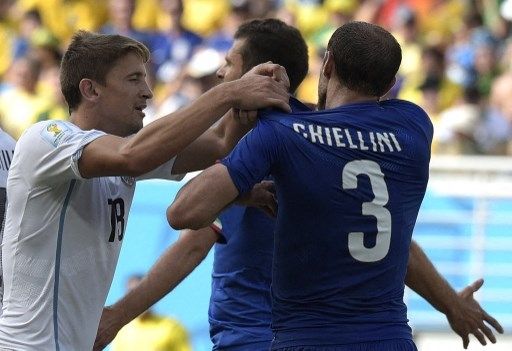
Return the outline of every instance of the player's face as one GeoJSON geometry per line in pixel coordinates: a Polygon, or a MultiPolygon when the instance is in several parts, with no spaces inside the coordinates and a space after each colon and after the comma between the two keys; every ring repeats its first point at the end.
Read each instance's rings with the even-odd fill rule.
{"type": "Polygon", "coordinates": [[[217,72],[217,77],[225,82],[232,81],[238,79],[243,75],[243,60],[241,52],[244,44],[245,44],[245,40],[241,39],[238,39],[234,41],[233,45],[227,53],[225,58],[225,62],[217,72]]]}
{"type": "Polygon", "coordinates": [[[152,98],[152,93],[146,81],[146,71],[145,66],[141,58],[136,53],[130,53],[118,60],[117,64],[110,70],[106,77],[106,83],[104,87],[99,87],[100,92],[99,99],[99,109],[105,125],[105,131],[120,136],[127,136],[136,133],[141,129],[143,125],[142,121],[145,115],[143,111],[146,108],[148,99],[152,98]]]}

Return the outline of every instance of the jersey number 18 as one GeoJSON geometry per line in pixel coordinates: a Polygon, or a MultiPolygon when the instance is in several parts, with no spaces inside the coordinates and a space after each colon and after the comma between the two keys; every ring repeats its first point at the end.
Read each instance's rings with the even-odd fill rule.
{"type": "Polygon", "coordinates": [[[124,200],[121,198],[117,198],[115,199],[108,199],[108,205],[110,206],[111,218],[111,232],[109,238],[109,242],[114,242],[116,237],[116,233],[119,241],[122,241],[124,235],[125,221],[125,211],[124,200]]]}

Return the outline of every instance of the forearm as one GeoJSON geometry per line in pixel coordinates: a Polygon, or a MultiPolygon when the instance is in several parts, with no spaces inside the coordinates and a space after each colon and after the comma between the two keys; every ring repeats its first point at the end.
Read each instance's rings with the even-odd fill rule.
{"type": "Polygon", "coordinates": [[[121,152],[126,155],[137,168],[135,172],[140,174],[148,172],[176,155],[203,133],[232,107],[233,101],[230,97],[231,88],[230,83],[225,83],[212,89],[201,96],[190,105],[173,113],[155,121],[139,131],[124,144],[121,152]]]}
{"type": "Polygon", "coordinates": [[[243,136],[251,129],[252,125],[244,125],[235,119],[233,113],[233,108],[221,118],[219,122],[210,128],[182,151],[178,155],[173,167],[173,174],[180,174],[204,169],[212,165],[218,160],[226,156],[234,147],[243,136]]]}
{"type": "Polygon", "coordinates": [[[217,235],[211,228],[204,228],[197,231],[184,231],[176,243],[169,247],[150,270],[138,286],[111,307],[119,311],[120,323],[124,325],[132,320],[145,311],[171,291],[198,266],[207,254],[217,239],[217,235]]]}
{"type": "Polygon", "coordinates": [[[212,223],[221,211],[234,200],[239,194],[225,166],[220,163],[210,167],[189,182],[180,190],[175,199],[167,211],[167,218],[170,225],[175,229],[182,229],[186,228],[197,229],[207,226],[212,223]]]}
{"type": "Polygon", "coordinates": [[[413,241],[411,243],[408,267],[405,281],[406,285],[428,301],[432,306],[444,314],[448,314],[451,308],[457,305],[458,301],[458,297],[456,292],[444,278],[440,274],[425,254],[418,244],[413,241]]]}

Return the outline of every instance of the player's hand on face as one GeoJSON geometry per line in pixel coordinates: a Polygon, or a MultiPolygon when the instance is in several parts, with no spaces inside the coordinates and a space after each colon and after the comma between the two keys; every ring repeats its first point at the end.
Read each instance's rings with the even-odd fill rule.
{"type": "Polygon", "coordinates": [[[122,327],[124,326],[120,324],[121,318],[118,311],[110,307],[106,306],[103,310],[98,329],[95,342],[94,344],[93,351],[100,351],[104,349],[107,345],[111,343],[119,331],[122,327]]]}
{"type": "Polygon", "coordinates": [[[474,298],[473,294],[480,289],[483,284],[483,279],[479,279],[459,292],[459,300],[457,305],[448,316],[448,320],[452,329],[463,339],[463,346],[466,350],[469,344],[469,334],[473,334],[482,345],[486,345],[486,338],[494,344],[497,340],[488,324],[499,333],[503,333],[503,329],[499,322],[487,313],[474,298]]]}
{"type": "Polygon", "coordinates": [[[237,200],[237,203],[241,205],[253,207],[257,207],[263,211],[268,215],[272,217],[276,217],[277,211],[277,201],[275,195],[275,187],[273,181],[262,181],[254,186],[251,191],[241,195],[237,200]]]}
{"type": "Polygon", "coordinates": [[[287,112],[292,112],[289,103],[289,82],[285,69],[278,65],[270,63],[265,63],[255,67],[245,74],[240,79],[236,81],[236,94],[237,92],[235,107],[241,110],[250,111],[268,107],[278,108],[287,112]]]}

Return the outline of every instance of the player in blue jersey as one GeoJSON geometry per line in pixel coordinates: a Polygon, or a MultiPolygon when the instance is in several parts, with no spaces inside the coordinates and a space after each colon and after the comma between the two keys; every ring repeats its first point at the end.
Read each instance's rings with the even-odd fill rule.
{"type": "MultiPolygon", "coordinates": [[[[98,349],[109,342],[121,327],[144,311],[170,291],[196,267],[215,244],[215,251],[209,317],[212,341],[214,350],[268,350],[272,337],[270,326],[270,303],[271,265],[273,253],[273,236],[275,221],[256,208],[233,205],[220,214],[221,229],[218,224],[195,231],[187,230],[182,232],[178,241],[166,251],[139,286],[110,308],[106,308],[101,322],[97,342],[98,349]]],[[[235,79],[254,65],[269,60],[280,63],[286,68],[290,77],[291,91],[300,83],[307,68],[305,47],[301,42],[300,34],[279,21],[270,19],[252,21],[242,26],[237,32],[235,43],[226,58],[226,63],[219,71],[220,78],[227,80],[235,79]],[[269,37],[272,32],[281,34],[269,37]]],[[[468,333],[479,330],[477,326],[485,319],[493,323],[499,329],[499,324],[482,310],[471,294],[481,286],[481,281],[466,288],[459,296],[436,271],[428,259],[417,245],[413,243],[411,250],[408,284],[442,312],[448,315],[452,328],[468,342],[468,333]]],[[[264,197],[271,196],[266,190],[268,182],[262,186],[258,185],[255,192],[264,197]]],[[[290,104],[295,112],[308,109],[304,106],[293,99],[290,104]]],[[[491,332],[487,338],[495,340],[491,332]]],[[[479,338],[485,342],[485,338],[481,334],[479,338]]]]}
{"type": "MultiPolygon", "coordinates": [[[[401,59],[400,46],[390,34],[378,26],[360,22],[353,22],[339,28],[330,40],[323,66],[319,87],[320,112],[301,112],[288,115],[271,112],[264,113],[258,124],[223,162],[208,169],[182,189],[168,212],[169,222],[176,228],[201,228],[211,223],[222,209],[269,174],[275,178],[279,208],[275,237],[272,286],[274,338],[272,344],[273,350],[416,350],[407,321],[403,295],[412,230],[427,186],[432,126],[425,112],[413,104],[398,100],[378,101],[392,87],[401,59]]],[[[488,327],[481,321],[473,332],[489,336],[488,327]]]]}

